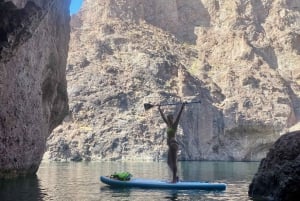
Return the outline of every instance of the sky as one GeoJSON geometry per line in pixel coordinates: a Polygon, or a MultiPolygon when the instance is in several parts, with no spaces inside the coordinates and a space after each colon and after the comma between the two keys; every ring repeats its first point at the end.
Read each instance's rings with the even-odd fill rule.
{"type": "Polygon", "coordinates": [[[71,0],[70,11],[70,15],[71,15],[78,12],[81,6],[82,2],[82,0],[71,0]]]}

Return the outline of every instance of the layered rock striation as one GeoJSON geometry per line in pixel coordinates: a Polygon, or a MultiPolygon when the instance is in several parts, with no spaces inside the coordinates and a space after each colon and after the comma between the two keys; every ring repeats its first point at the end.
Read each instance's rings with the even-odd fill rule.
{"type": "Polygon", "coordinates": [[[66,65],[70,30],[69,23],[70,18],[68,9],[70,1],[50,0],[43,0],[29,1],[25,0],[5,1],[1,0],[0,5],[0,106],[0,178],[7,178],[25,175],[34,174],[37,170],[41,161],[46,148],[46,140],[51,132],[63,119],[68,112],[68,101],[65,69],[66,65]]]}
{"type": "MultiPolygon", "coordinates": [[[[164,1],[154,0],[84,0],[82,10],[71,19],[71,37],[67,71],[68,89],[71,113],[62,125],[57,128],[49,138],[47,154],[45,158],[53,160],[129,160],[142,159],[159,160],[165,158],[167,149],[164,124],[156,108],[144,111],[143,102],[164,103],[185,100],[201,100],[202,104],[189,105],[183,113],[178,132],[178,139],[181,149],[180,160],[219,160],[250,161],[262,159],[272,144],[284,133],[299,122],[300,114],[299,88],[300,58],[300,6],[298,0],[241,0],[235,1],[213,0],[168,0],[164,1]]],[[[174,111],[177,107],[163,107],[168,112],[174,111]]]]}

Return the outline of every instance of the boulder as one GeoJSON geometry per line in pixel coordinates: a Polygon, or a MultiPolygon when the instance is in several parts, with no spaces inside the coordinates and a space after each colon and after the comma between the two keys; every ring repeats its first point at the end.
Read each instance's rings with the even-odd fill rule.
{"type": "Polygon", "coordinates": [[[266,157],[266,158],[261,161],[258,171],[254,177],[250,185],[248,194],[252,197],[261,197],[277,201],[289,201],[298,200],[300,196],[300,131],[293,131],[295,132],[288,133],[279,138],[272,147],[266,157]]]}

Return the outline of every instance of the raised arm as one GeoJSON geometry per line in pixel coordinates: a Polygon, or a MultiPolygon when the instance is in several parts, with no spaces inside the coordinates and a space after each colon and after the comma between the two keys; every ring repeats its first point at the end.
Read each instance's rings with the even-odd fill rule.
{"type": "Polygon", "coordinates": [[[177,127],[179,123],[180,117],[184,108],[186,103],[184,101],[184,104],[183,102],[180,110],[178,114],[174,123],[174,126],[177,127]]]}
{"type": "Polygon", "coordinates": [[[160,107],[159,105],[158,108],[158,109],[161,115],[161,116],[166,124],[168,124],[168,122],[160,107]]]}

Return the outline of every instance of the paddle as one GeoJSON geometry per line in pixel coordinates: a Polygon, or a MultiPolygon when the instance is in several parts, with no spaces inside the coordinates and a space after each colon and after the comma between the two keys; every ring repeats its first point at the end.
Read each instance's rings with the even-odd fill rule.
{"type": "MultiPolygon", "coordinates": [[[[181,102],[177,102],[179,103],[171,103],[161,104],[157,104],[145,103],[144,105],[144,109],[147,110],[148,110],[155,106],[163,106],[174,105],[178,105],[183,103],[181,102]]],[[[200,99],[199,101],[186,102],[186,104],[201,103],[200,99]]]]}

